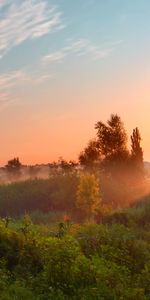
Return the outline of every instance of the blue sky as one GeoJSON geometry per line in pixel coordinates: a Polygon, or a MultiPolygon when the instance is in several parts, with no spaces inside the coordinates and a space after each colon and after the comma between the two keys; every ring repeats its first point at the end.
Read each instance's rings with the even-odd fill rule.
{"type": "Polygon", "coordinates": [[[75,158],[85,144],[94,134],[94,124],[100,118],[105,120],[112,111],[120,114],[127,125],[127,129],[130,134],[132,128],[137,125],[141,128],[145,150],[145,158],[150,160],[148,137],[149,132],[147,126],[149,118],[148,108],[150,108],[149,99],[150,93],[149,89],[150,61],[149,53],[150,49],[150,2],[145,0],[32,0],[0,0],[0,106],[1,124],[0,132],[2,143],[2,148],[1,164],[12,156],[19,155],[24,162],[40,162],[55,159],[61,154],[66,158],[75,158]]]}

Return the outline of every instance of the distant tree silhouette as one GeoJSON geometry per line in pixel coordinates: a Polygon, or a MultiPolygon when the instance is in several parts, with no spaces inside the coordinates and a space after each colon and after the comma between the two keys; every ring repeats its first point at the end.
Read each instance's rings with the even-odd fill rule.
{"type": "Polygon", "coordinates": [[[141,136],[138,128],[136,127],[137,128],[133,129],[133,132],[131,136],[131,159],[135,166],[138,170],[143,172],[144,167],[143,158],[143,151],[141,145],[141,136]]]}
{"type": "Polygon", "coordinates": [[[19,176],[20,176],[21,170],[22,165],[18,157],[16,158],[15,158],[11,160],[10,159],[5,167],[7,171],[11,176],[16,176],[14,177],[19,176]]]}
{"type": "Polygon", "coordinates": [[[118,180],[122,180],[127,173],[129,165],[130,154],[127,148],[127,136],[126,131],[124,127],[124,125],[120,117],[116,114],[112,114],[106,124],[102,122],[101,121],[96,123],[95,127],[97,131],[97,141],[99,146],[99,150],[103,159],[101,165],[102,168],[106,171],[113,175],[118,177],[118,180]],[[119,176],[122,175],[124,176],[119,176]]]}
{"type": "Polygon", "coordinates": [[[72,168],[74,168],[78,166],[78,163],[76,161],[72,160],[70,160],[69,163],[72,168]]]}
{"type": "Polygon", "coordinates": [[[96,162],[100,161],[100,152],[98,144],[99,143],[95,140],[91,140],[88,144],[86,148],[81,152],[79,156],[79,160],[80,164],[85,166],[88,167],[92,167],[96,162]]]}
{"type": "Polygon", "coordinates": [[[58,161],[58,165],[62,170],[63,172],[67,172],[71,171],[73,167],[74,167],[72,163],[68,162],[64,159],[61,157],[60,157],[58,161]]]}
{"type": "Polygon", "coordinates": [[[143,152],[140,144],[141,138],[138,128],[135,128],[131,137],[131,153],[128,149],[127,144],[127,136],[125,128],[123,123],[120,117],[116,114],[112,114],[106,123],[100,121],[96,123],[95,128],[97,131],[97,136],[95,140],[90,141],[88,145],[79,156],[79,160],[80,164],[90,168],[92,172],[96,170],[91,167],[95,166],[101,176],[103,173],[110,178],[110,177],[117,181],[120,184],[126,184],[129,186],[135,185],[136,182],[139,183],[139,179],[141,179],[144,173],[143,152]]]}
{"type": "Polygon", "coordinates": [[[127,150],[127,135],[125,130],[124,125],[120,117],[116,114],[112,114],[110,118],[107,122],[107,124],[104,124],[104,123],[100,121],[95,125],[95,129],[97,130],[97,134],[98,142],[101,154],[105,157],[106,157],[119,153],[123,152],[127,150]]]}

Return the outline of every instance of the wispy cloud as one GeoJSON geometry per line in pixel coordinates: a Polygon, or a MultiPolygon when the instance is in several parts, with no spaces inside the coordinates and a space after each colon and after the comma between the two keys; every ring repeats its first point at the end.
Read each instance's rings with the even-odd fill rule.
{"type": "Polygon", "coordinates": [[[18,96],[16,98],[16,92],[15,94],[14,89],[20,87],[18,86],[34,85],[32,86],[43,84],[43,82],[50,80],[54,77],[54,74],[50,74],[42,73],[38,74],[36,73],[32,73],[30,74],[23,70],[17,70],[11,72],[0,74],[0,111],[5,108],[9,106],[11,106],[17,103],[21,103],[18,96]]]}
{"type": "Polygon", "coordinates": [[[19,100],[13,92],[12,89],[17,85],[18,85],[26,80],[27,80],[28,77],[26,73],[18,70],[18,71],[9,72],[9,73],[0,74],[0,111],[2,111],[6,108],[11,106],[19,102],[19,100]]]}
{"type": "Polygon", "coordinates": [[[0,8],[1,8],[8,4],[11,0],[0,0],[0,8]]]}
{"type": "Polygon", "coordinates": [[[24,72],[20,70],[16,70],[18,71],[7,72],[9,73],[0,74],[0,91],[2,90],[6,90],[6,89],[8,90],[22,82],[25,82],[29,78],[27,74],[24,72]]]}
{"type": "Polygon", "coordinates": [[[34,74],[30,77],[29,78],[29,83],[34,85],[39,84],[43,84],[45,82],[50,80],[54,78],[56,76],[53,74],[41,74],[37,76],[38,75],[34,74]]]}
{"type": "Polygon", "coordinates": [[[10,95],[8,93],[4,93],[0,92],[0,106],[4,106],[4,105],[8,104],[8,103],[10,100],[10,95]]]}
{"type": "Polygon", "coordinates": [[[64,51],[71,51],[77,53],[83,51],[85,51],[89,45],[90,44],[89,40],[85,39],[80,39],[76,41],[69,40],[71,41],[69,42],[68,46],[64,47],[64,51]]]}
{"type": "Polygon", "coordinates": [[[73,54],[77,56],[83,56],[87,55],[93,60],[99,60],[109,56],[117,45],[121,43],[121,41],[117,42],[114,42],[114,44],[106,47],[102,47],[94,45],[92,42],[86,39],[80,39],[76,41],[72,41],[70,40],[67,44],[67,45],[58,51],[52,52],[46,55],[42,58],[42,62],[44,63],[59,62],[64,60],[68,55],[73,54]]]}
{"type": "Polygon", "coordinates": [[[9,50],[13,47],[16,46],[29,39],[36,39],[55,30],[63,29],[62,13],[56,6],[48,4],[48,1],[44,0],[14,0],[9,2],[5,0],[1,0],[0,5],[0,10],[5,4],[9,3],[1,16],[0,25],[0,55],[1,57],[9,50]]]}
{"type": "Polygon", "coordinates": [[[13,105],[18,102],[18,99],[16,98],[17,97],[8,93],[5,93],[0,91],[0,111],[1,111],[8,107],[13,105]]]}
{"type": "Polygon", "coordinates": [[[51,62],[59,62],[63,61],[66,55],[65,51],[57,51],[52,53],[51,53],[43,57],[42,61],[44,62],[42,63],[51,62]]]}
{"type": "Polygon", "coordinates": [[[0,74],[0,92],[5,91],[11,90],[16,86],[28,84],[34,84],[42,82],[49,79],[52,79],[54,75],[52,74],[48,74],[42,73],[38,75],[39,74],[34,73],[30,73],[30,74],[23,70],[16,70],[18,71],[14,71],[6,73],[0,74]]]}

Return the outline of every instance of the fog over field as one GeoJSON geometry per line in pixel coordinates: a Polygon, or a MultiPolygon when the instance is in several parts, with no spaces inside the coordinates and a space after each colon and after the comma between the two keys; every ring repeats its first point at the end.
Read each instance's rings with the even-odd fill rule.
{"type": "Polygon", "coordinates": [[[0,300],[150,300],[150,123],[150,0],[9,0],[0,0],[0,300]]]}

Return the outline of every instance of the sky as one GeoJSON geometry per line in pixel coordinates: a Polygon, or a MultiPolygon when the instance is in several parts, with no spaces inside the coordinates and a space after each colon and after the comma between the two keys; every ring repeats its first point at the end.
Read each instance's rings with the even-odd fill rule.
{"type": "Polygon", "coordinates": [[[96,133],[94,127],[96,122],[101,120],[105,122],[113,112],[119,114],[123,120],[129,137],[136,126],[140,129],[145,160],[150,160],[150,34],[150,1],[146,0],[0,0],[0,150],[0,165],[5,165],[9,159],[18,156],[24,164],[46,163],[56,160],[61,156],[68,160],[77,159],[78,155],[90,139],[95,137],[96,133]]]}

